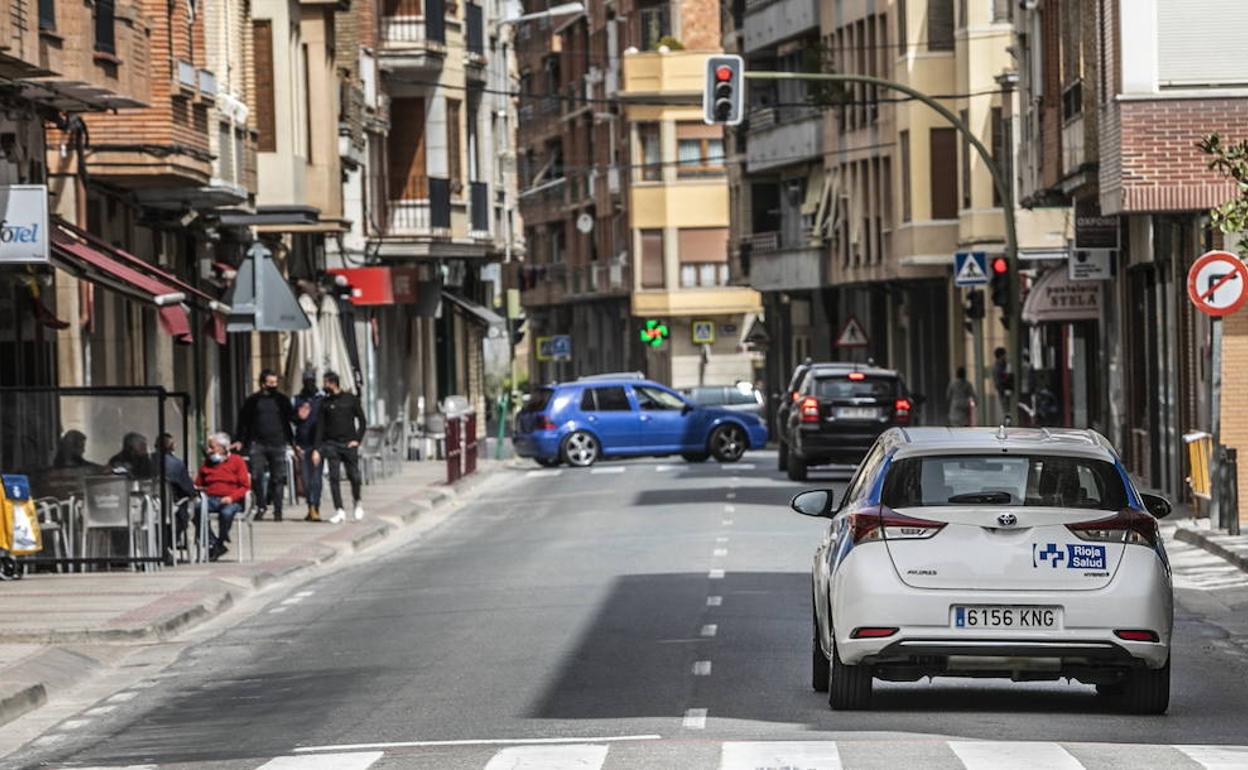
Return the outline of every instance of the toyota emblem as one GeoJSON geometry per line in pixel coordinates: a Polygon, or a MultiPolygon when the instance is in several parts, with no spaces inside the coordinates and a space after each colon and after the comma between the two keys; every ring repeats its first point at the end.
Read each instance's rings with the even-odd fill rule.
{"type": "Polygon", "coordinates": [[[1011,513],[1003,513],[998,516],[997,520],[1000,525],[1004,527],[1011,527],[1017,524],[1017,518],[1015,514],[1011,513]]]}

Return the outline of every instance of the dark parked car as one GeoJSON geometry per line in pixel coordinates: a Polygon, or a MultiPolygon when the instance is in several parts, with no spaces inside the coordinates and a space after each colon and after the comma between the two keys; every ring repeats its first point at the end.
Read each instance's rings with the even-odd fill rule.
{"type": "Polygon", "coordinates": [[[683,388],[680,393],[699,406],[720,407],[733,411],[748,413],[764,418],[764,396],[760,391],[748,382],[740,382],[735,385],[711,385],[683,388]]]}
{"type": "Polygon", "coordinates": [[[781,449],[789,479],[805,480],[809,466],[837,463],[857,464],[879,436],[891,427],[910,425],[919,397],[910,394],[898,373],[892,370],[864,367],[811,366],[804,375],[790,404],[781,441],[781,449]]]}
{"type": "Polygon", "coordinates": [[[518,456],[534,458],[539,464],[552,467],[564,462],[576,467],[586,467],[605,457],[680,455],[690,462],[702,462],[712,456],[720,462],[736,462],[747,449],[764,448],[768,438],[767,427],[759,417],[725,409],[698,406],[662,384],[629,376],[613,379],[592,378],[540,388],[534,392],[517,416],[514,443],[518,456]]]}

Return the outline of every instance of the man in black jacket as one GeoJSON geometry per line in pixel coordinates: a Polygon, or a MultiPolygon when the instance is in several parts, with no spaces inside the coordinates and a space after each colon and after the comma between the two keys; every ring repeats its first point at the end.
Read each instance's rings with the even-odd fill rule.
{"type": "Polygon", "coordinates": [[[340,469],[344,464],[354,500],[354,519],[361,520],[364,514],[361,502],[361,482],[359,466],[359,448],[367,426],[366,418],[359,400],[354,394],[342,391],[339,377],[335,372],[327,372],[323,378],[323,389],[326,394],[320,403],[314,438],[313,464],[319,464],[322,458],[328,462],[330,490],[335,508],[330,523],[341,523],[346,517],[340,487],[340,469]]]}
{"type": "Polygon", "coordinates": [[[254,518],[258,520],[265,514],[269,502],[273,504],[274,520],[281,521],[283,517],[282,507],[285,494],[287,463],[287,453],[294,440],[292,425],[294,414],[291,399],[278,390],[278,376],[273,370],[265,369],[260,374],[260,389],[247,398],[239,412],[234,448],[248,453],[253,490],[256,496],[257,513],[254,518]],[[267,471],[269,481],[267,489],[263,482],[267,471]]]}

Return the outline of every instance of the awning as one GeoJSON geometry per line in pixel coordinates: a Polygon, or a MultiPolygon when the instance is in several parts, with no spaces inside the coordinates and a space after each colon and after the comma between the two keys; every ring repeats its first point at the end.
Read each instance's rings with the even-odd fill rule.
{"type": "Polygon", "coordinates": [[[451,292],[443,291],[441,296],[465,312],[470,318],[477,321],[487,327],[506,327],[506,322],[504,318],[485,307],[451,292]]]}
{"type": "Polygon", "coordinates": [[[178,343],[190,343],[193,339],[190,322],[182,302],[186,301],[186,294],[165,282],[124,264],[58,231],[54,234],[52,244],[52,257],[59,267],[83,279],[103,286],[138,301],[155,306],[162,326],[178,343]]]}
{"type": "Polygon", "coordinates": [[[250,332],[301,331],[309,328],[312,324],[296,299],[290,286],[274,262],[268,248],[259,243],[254,243],[239,267],[229,295],[230,312],[227,328],[229,332],[250,332]]]}
{"type": "Polygon", "coordinates": [[[1101,281],[1070,281],[1065,265],[1049,271],[1038,279],[1028,295],[1023,307],[1022,318],[1024,322],[1032,324],[1050,322],[1099,321],[1101,310],[1101,281]]]}
{"type": "Polygon", "coordinates": [[[417,269],[410,267],[371,266],[356,268],[334,268],[326,272],[345,278],[352,290],[351,302],[356,306],[399,305],[415,304],[419,298],[417,269]]]}

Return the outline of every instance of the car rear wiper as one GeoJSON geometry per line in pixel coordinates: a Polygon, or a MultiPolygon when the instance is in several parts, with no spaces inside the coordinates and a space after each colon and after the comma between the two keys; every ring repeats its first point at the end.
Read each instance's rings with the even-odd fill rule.
{"type": "Polygon", "coordinates": [[[1002,491],[989,491],[985,492],[966,493],[952,496],[947,499],[947,503],[958,504],[1009,504],[1013,499],[1010,493],[1002,491]]]}

